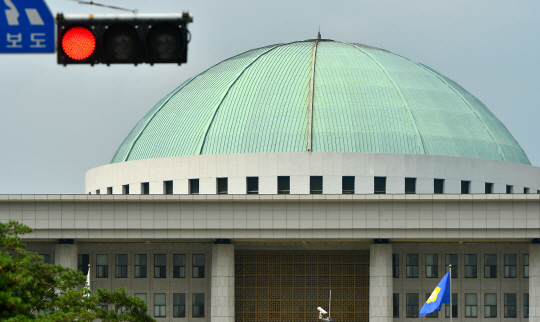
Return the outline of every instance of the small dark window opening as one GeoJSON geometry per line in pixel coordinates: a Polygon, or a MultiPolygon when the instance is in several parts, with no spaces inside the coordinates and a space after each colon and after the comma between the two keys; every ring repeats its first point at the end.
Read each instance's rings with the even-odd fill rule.
{"type": "Polygon", "coordinates": [[[392,268],[393,278],[399,278],[399,254],[392,254],[392,268]]]}
{"type": "Polygon", "coordinates": [[[470,181],[466,181],[462,180],[461,183],[461,194],[470,194],[470,186],[471,182],[470,181]]]}
{"type": "Polygon", "coordinates": [[[323,177],[321,176],[310,176],[310,194],[322,194],[323,192],[323,177]]]}
{"type": "Polygon", "coordinates": [[[185,258],[185,254],[174,254],[173,257],[173,278],[185,278],[185,265],[186,261],[185,258]]]}
{"type": "Polygon", "coordinates": [[[199,179],[189,179],[189,194],[199,194],[199,179]]]}
{"type": "Polygon", "coordinates": [[[136,254],[135,257],[135,278],[146,278],[147,276],[147,255],[145,254],[136,254]]]}
{"type": "Polygon", "coordinates": [[[100,195],[100,189],[97,189],[96,191],[96,195],[100,195]]]}
{"type": "Polygon", "coordinates": [[[386,177],[374,177],[374,193],[377,194],[386,194],[386,177]]]}
{"type": "Polygon", "coordinates": [[[416,178],[405,178],[405,194],[415,194],[416,192],[416,178]]]}
{"type": "Polygon", "coordinates": [[[247,194],[258,194],[259,192],[259,178],[257,177],[247,177],[246,180],[247,190],[247,194]]]}
{"type": "Polygon", "coordinates": [[[51,264],[51,255],[49,254],[41,254],[39,255],[43,256],[42,262],[46,264],[51,264]]]}
{"type": "Polygon", "coordinates": [[[205,255],[203,254],[194,254],[192,258],[193,262],[192,273],[192,277],[195,278],[204,278],[205,276],[205,255]]]}
{"type": "Polygon", "coordinates": [[[127,185],[122,185],[122,194],[126,195],[129,194],[129,184],[125,184],[127,185]]]}
{"type": "Polygon", "coordinates": [[[484,277],[487,278],[496,278],[497,276],[497,255],[495,254],[485,254],[484,257],[484,277]]]}
{"type": "Polygon", "coordinates": [[[228,178],[217,178],[217,194],[227,194],[228,192],[228,178]]]}
{"type": "Polygon", "coordinates": [[[393,293],[393,318],[399,318],[399,293],[393,293]]]}
{"type": "Polygon", "coordinates": [[[290,194],[290,177],[288,176],[279,176],[277,177],[278,189],[278,194],[290,194]]]}
{"type": "Polygon", "coordinates": [[[141,194],[148,195],[149,193],[149,182],[145,182],[141,183],[141,194]]]}
{"type": "Polygon", "coordinates": [[[434,194],[443,194],[444,192],[444,179],[434,179],[434,194]]]}
{"type": "Polygon", "coordinates": [[[205,296],[204,293],[193,293],[192,298],[192,316],[195,317],[203,317],[205,316],[204,311],[204,300],[205,296]]]}
{"type": "Polygon", "coordinates": [[[126,254],[116,254],[116,258],[115,277],[118,278],[127,278],[128,276],[128,255],[126,254]]]}
{"type": "Polygon", "coordinates": [[[529,188],[528,187],[524,187],[524,192],[522,193],[526,194],[529,194],[529,188]]]}
{"type": "Polygon", "coordinates": [[[511,185],[506,185],[506,194],[512,194],[513,192],[513,186],[511,185]]]}
{"type": "Polygon", "coordinates": [[[164,186],[164,194],[170,195],[173,194],[173,181],[165,181],[163,182],[164,186]]]}
{"type": "Polygon", "coordinates": [[[355,177],[353,176],[343,176],[342,179],[342,194],[354,194],[355,186],[355,177]]]}
{"type": "Polygon", "coordinates": [[[87,275],[89,267],[89,254],[78,254],[78,270],[82,272],[85,276],[87,275]]]}
{"type": "Polygon", "coordinates": [[[107,194],[109,194],[109,195],[113,193],[112,188],[113,187],[107,187],[107,194]]]}
{"type": "Polygon", "coordinates": [[[154,254],[154,278],[166,278],[166,254],[154,254]]]}
{"type": "Polygon", "coordinates": [[[185,293],[173,293],[173,317],[185,317],[185,293]]]}
{"type": "Polygon", "coordinates": [[[486,181],[485,186],[485,194],[492,194],[493,192],[493,183],[487,183],[486,181]]]}

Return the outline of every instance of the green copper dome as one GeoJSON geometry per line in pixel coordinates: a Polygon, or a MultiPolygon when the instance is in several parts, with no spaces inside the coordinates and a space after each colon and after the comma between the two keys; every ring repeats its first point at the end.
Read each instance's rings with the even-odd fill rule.
{"type": "Polygon", "coordinates": [[[363,45],[325,40],[310,40],[253,49],[223,61],[185,82],[157,103],[132,130],[114,155],[112,163],[132,160],[205,154],[296,152],[365,152],[442,155],[502,160],[530,164],[527,156],[503,124],[476,98],[453,81],[424,65],[384,50],[363,45]]]}

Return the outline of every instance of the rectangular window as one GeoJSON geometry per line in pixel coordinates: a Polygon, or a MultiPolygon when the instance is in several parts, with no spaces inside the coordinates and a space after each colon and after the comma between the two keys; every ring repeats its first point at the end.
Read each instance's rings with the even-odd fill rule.
{"type": "Polygon", "coordinates": [[[173,257],[173,278],[185,278],[185,261],[186,263],[185,257],[186,259],[185,254],[174,254],[173,257]]]}
{"type": "Polygon", "coordinates": [[[466,181],[462,180],[461,183],[461,194],[470,194],[470,186],[471,182],[470,181],[466,181]]]}
{"type": "Polygon", "coordinates": [[[173,293],[173,317],[185,317],[185,293],[173,293]]]}
{"type": "Polygon", "coordinates": [[[465,278],[477,278],[477,255],[475,254],[466,254],[465,257],[465,278]]]}
{"type": "Polygon", "coordinates": [[[475,293],[466,293],[465,296],[465,317],[469,317],[476,318],[477,316],[477,294],[475,293]]]}
{"type": "Polygon", "coordinates": [[[374,177],[373,180],[373,189],[375,194],[385,194],[386,192],[386,177],[374,177]]]}
{"type": "Polygon", "coordinates": [[[116,258],[115,277],[118,278],[127,278],[128,276],[128,255],[126,254],[116,254],[116,258]]]}
{"type": "Polygon", "coordinates": [[[89,254],[78,254],[78,270],[80,271],[86,276],[88,272],[89,266],[88,266],[90,262],[89,261],[89,254]]]}
{"type": "Polygon", "coordinates": [[[484,264],[484,277],[487,278],[496,278],[497,276],[497,271],[496,273],[497,265],[497,255],[495,254],[487,254],[485,255],[484,264]]]}
{"type": "Polygon", "coordinates": [[[259,178],[257,177],[247,177],[246,180],[247,190],[247,194],[258,194],[259,192],[259,178]]]}
{"type": "Polygon", "coordinates": [[[393,318],[399,318],[399,293],[393,293],[393,318]]]}
{"type": "Polygon", "coordinates": [[[39,255],[43,256],[42,262],[46,264],[51,264],[51,255],[49,254],[41,254],[39,255]]]}
{"type": "Polygon", "coordinates": [[[523,257],[523,266],[524,264],[523,271],[523,277],[525,278],[529,278],[529,254],[524,254],[523,257]]]}
{"type": "Polygon", "coordinates": [[[355,177],[353,176],[342,176],[342,194],[354,194],[355,186],[355,177]]]}
{"type": "Polygon", "coordinates": [[[417,318],[419,315],[419,298],[418,293],[407,293],[406,296],[406,317],[409,318],[417,318]]]}
{"type": "Polygon", "coordinates": [[[323,177],[321,176],[310,176],[310,194],[322,194],[323,192],[323,177]]]}
{"type": "Polygon", "coordinates": [[[166,254],[155,254],[154,257],[154,278],[166,278],[166,254]]]}
{"type": "Polygon", "coordinates": [[[507,318],[516,318],[517,316],[517,297],[516,293],[505,293],[504,296],[504,317],[507,318]]]}
{"type": "Polygon", "coordinates": [[[141,183],[141,194],[146,195],[148,195],[150,190],[149,187],[149,182],[145,182],[141,183]]]}
{"type": "Polygon", "coordinates": [[[113,193],[113,192],[112,189],[113,191],[112,187],[107,187],[107,194],[109,195],[113,193]]]}
{"type": "Polygon", "coordinates": [[[129,184],[124,184],[126,185],[122,185],[122,194],[126,195],[129,194],[129,184]]]}
{"type": "Polygon", "coordinates": [[[516,254],[505,254],[504,257],[504,277],[507,278],[515,278],[516,276],[516,254]]]}
{"type": "Polygon", "coordinates": [[[217,194],[228,194],[228,178],[217,178],[216,180],[217,190],[217,194]]]}
{"type": "Polygon", "coordinates": [[[524,293],[524,300],[523,304],[524,318],[529,318],[529,295],[528,293],[524,293]]]}
{"type": "Polygon", "coordinates": [[[205,298],[204,293],[193,293],[193,306],[192,313],[193,317],[203,317],[205,316],[204,311],[204,303],[205,298]]]}
{"type": "Polygon", "coordinates": [[[438,276],[438,255],[436,254],[426,254],[426,278],[437,278],[438,276]]]}
{"type": "Polygon", "coordinates": [[[205,255],[203,254],[194,254],[192,259],[193,259],[193,273],[192,277],[195,278],[204,278],[205,274],[205,255]]]}
{"type": "Polygon", "coordinates": [[[374,193],[377,194],[386,194],[386,177],[374,177],[374,193]]]}
{"type": "Polygon", "coordinates": [[[416,178],[405,178],[405,194],[415,194],[416,192],[416,178]]]}
{"type": "Polygon", "coordinates": [[[146,304],[147,302],[147,294],[145,293],[135,293],[134,296],[140,299],[146,304]]]}
{"type": "MultiPolygon", "coordinates": [[[[458,317],[458,294],[456,293],[452,293],[452,317],[458,317]]],[[[449,318],[450,316],[450,306],[449,304],[445,304],[445,317],[449,318]]]]}
{"type": "Polygon", "coordinates": [[[446,254],[445,257],[445,262],[446,272],[450,271],[449,270],[449,265],[452,265],[452,269],[451,276],[453,278],[457,278],[458,276],[458,258],[457,254],[446,254]]]}
{"type": "Polygon", "coordinates": [[[399,254],[392,254],[392,269],[394,279],[399,277],[399,254]]]}
{"type": "Polygon", "coordinates": [[[278,189],[278,194],[290,194],[290,177],[288,176],[279,176],[277,177],[278,189]]]}
{"type": "Polygon", "coordinates": [[[523,193],[525,194],[529,194],[529,188],[528,187],[524,187],[524,189],[523,193]]]}
{"type": "Polygon", "coordinates": [[[164,194],[168,195],[172,195],[173,193],[173,181],[171,180],[167,181],[165,181],[163,182],[164,188],[163,187],[164,193],[164,194]]]}
{"type": "Polygon", "coordinates": [[[97,189],[96,192],[97,195],[100,195],[100,189],[97,189]]]}
{"type": "Polygon", "coordinates": [[[485,194],[492,194],[493,192],[493,183],[485,183],[485,194]]]}
{"type": "Polygon", "coordinates": [[[444,179],[434,179],[434,194],[443,194],[444,192],[444,179]]]}
{"type": "MultiPolygon", "coordinates": [[[[435,310],[431,313],[429,313],[424,316],[427,318],[438,318],[438,310],[435,310]]],[[[427,301],[431,295],[431,293],[426,293],[425,300],[427,301]]]]}
{"type": "Polygon", "coordinates": [[[407,254],[406,257],[406,277],[409,278],[417,278],[419,270],[418,265],[418,254],[407,254]]]}
{"type": "Polygon", "coordinates": [[[147,276],[147,255],[145,254],[136,254],[135,257],[135,278],[146,278],[147,276]]]}
{"type": "Polygon", "coordinates": [[[115,308],[115,313],[118,314],[122,314],[126,311],[126,307],[124,306],[118,306],[118,304],[115,308]]]}
{"type": "Polygon", "coordinates": [[[107,278],[108,276],[108,255],[106,254],[100,254],[96,255],[96,277],[99,278],[107,278]]]}
{"type": "Polygon", "coordinates": [[[485,318],[496,317],[497,317],[497,294],[495,293],[487,293],[485,294],[484,303],[485,312],[484,316],[485,318]]]}
{"type": "Polygon", "coordinates": [[[513,192],[513,186],[511,185],[506,185],[506,194],[512,194],[513,192]]]}
{"type": "Polygon", "coordinates": [[[97,307],[97,309],[101,309],[107,311],[108,311],[108,305],[106,304],[99,304],[95,307],[97,307]]]}
{"type": "Polygon", "coordinates": [[[154,317],[166,317],[166,294],[164,293],[155,293],[154,296],[154,317]]]}
{"type": "Polygon", "coordinates": [[[199,194],[199,179],[189,179],[189,194],[199,194]]]}

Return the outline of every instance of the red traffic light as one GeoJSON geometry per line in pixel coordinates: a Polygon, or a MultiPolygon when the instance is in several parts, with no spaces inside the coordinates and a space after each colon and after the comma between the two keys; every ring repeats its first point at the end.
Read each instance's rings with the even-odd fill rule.
{"type": "Polygon", "coordinates": [[[91,56],[94,52],[96,47],[96,39],[93,33],[89,29],[79,26],[75,26],[65,31],[62,37],[61,41],[62,49],[67,56],[72,59],[78,61],[86,59],[91,56]]]}

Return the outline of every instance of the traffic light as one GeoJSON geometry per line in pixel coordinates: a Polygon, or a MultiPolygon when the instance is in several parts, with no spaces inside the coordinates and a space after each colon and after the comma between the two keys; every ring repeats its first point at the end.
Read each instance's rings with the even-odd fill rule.
{"type": "Polygon", "coordinates": [[[187,62],[187,49],[190,38],[190,34],[187,28],[187,24],[193,21],[193,16],[185,12],[181,14],[146,14],[110,15],[69,15],[57,14],[56,18],[57,28],[57,62],[62,65],[75,64],[131,64],[135,65],[145,63],[153,64],[168,63],[175,63],[179,65],[187,62]]]}

